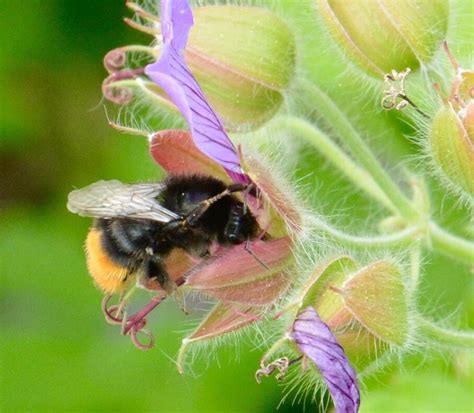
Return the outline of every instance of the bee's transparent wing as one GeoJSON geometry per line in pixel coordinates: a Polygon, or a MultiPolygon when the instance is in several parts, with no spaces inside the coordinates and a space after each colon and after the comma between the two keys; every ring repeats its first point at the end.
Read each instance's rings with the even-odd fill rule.
{"type": "Polygon", "coordinates": [[[179,217],[178,215],[159,204],[156,199],[165,185],[161,183],[125,184],[116,180],[105,181],[101,180],[84,188],[73,191],[69,194],[67,208],[72,212],[84,216],[99,218],[126,217],[133,218],[141,218],[154,220],[162,222],[168,222],[179,217]]]}

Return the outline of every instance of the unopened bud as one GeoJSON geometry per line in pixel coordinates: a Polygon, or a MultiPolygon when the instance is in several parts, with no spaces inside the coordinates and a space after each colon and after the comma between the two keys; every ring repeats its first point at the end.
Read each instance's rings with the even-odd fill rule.
{"type": "Polygon", "coordinates": [[[474,197],[474,140],[473,127],[474,119],[473,101],[460,116],[449,103],[443,106],[434,117],[429,135],[429,142],[432,155],[435,163],[445,180],[454,186],[454,188],[470,195],[474,197]]]}
{"type": "Polygon", "coordinates": [[[230,6],[213,6],[193,9],[195,24],[191,31],[185,54],[186,61],[213,107],[221,116],[228,126],[247,127],[257,126],[271,117],[278,109],[283,101],[283,94],[294,72],[295,56],[295,42],[293,34],[285,22],[269,11],[261,8],[230,6]]]}
{"type": "Polygon", "coordinates": [[[408,335],[408,311],[407,296],[401,273],[393,263],[384,260],[374,262],[353,274],[343,285],[341,289],[343,301],[353,316],[378,338],[391,344],[402,345],[406,342],[408,335]]]}
{"type": "Polygon", "coordinates": [[[303,290],[300,308],[310,305],[314,306],[323,321],[330,327],[345,350],[350,360],[360,369],[366,367],[382,351],[388,349],[389,345],[403,346],[407,343],[409,335],[408,308],[407,296],[400,272],[395,265],[388,261],[376,261],[362,268],[351,258],[346,256],[341,256],[323,264],[314,271],[303,290]]]}
{"type": "Polygon", "coordinates": [[[401,71],[408,67],[414,70],[419,67],[430,62],[447,30],[448,10],[448,2],[444,0],[381,0],[377,1],[357,0],[316,0],[319,6],[320,13],[327,25],[334,40],[348,57],[367,73],[378,78],[383,78],[384,74],[392,70],[401,71]]]}
{"type": "Polygon", "coordinates": [[[474,71],[462,68],[448,47],[447,41],[442,44],[455,72],[452,82],[449,96],[443,96],[439,86],[435,85],[444,103],[434,116],[428,136],[428,151],[432,157],[438,172],[444,182],[448,184],[451,189],[462,197],[471,200],[474,194],[474,71]]]}

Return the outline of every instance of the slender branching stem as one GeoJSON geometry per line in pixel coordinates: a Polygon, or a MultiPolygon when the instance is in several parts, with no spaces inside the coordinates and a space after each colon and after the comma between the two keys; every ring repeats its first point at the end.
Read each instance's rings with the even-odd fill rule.
{"type": "Polygon", "coordinates": [[[352,235],[333,227],[320,219],[314,221],[313,225],[319,230],[324,232],[333,238],[347,245],[363,248],[384,248],[406,246],[416,242],[417,236],[420,232],[419,228],[415,227],[409,227],[395,233],[385,235],[363,236],[352,235]]]}
{"type": "Polygon", "coordinates": [[[462,331],[458,331],[442,327],[433,322],[426,319],[421,316],[418,316],[417,321],[419,332],[432,341],[442,345],[469,348],[474,350],[474,332],[462,331]]]}
{"type": "Polygon", "coordinates": [[[307,89],[312,95],[315,108],[333,128],[341,140],[347,146],[362,168],[325,134],[303,119],[292,117],[281,117],[275,122],[275,126],[292,131],[309,143],[328,159],[356,185],[361,189],[402,218],[407,226],[419,226],[422,222],[426,223],[425,237],[430,236],[431,246],[443,254],[459,259],[463,262],[471,265],[474,261],[474,242],[452,234],[430,220],[425,216],[428,212],[421,211],[416,207],[415,203],[410,201],[378,161],[363,138],[359,135],[343,112],[335,105],[333,101],[314,84],[310,84],[307,89]]]}
{"type": "Polygon", "coordinates": [[[429,222],[429,229],[433,248],[445,254],[458,259],[472,266],[474,265],[474,242],[449,233],[434,222],[429,222]]]}
{"type": "Polygon", "coordinates": [[[287,130],[297,134],[301,138],[311,145],[327,159],[343,172],[350,181],[394,212],[396,212],[396,209],[383,191],[378,186],[369,174],[361,168],[324,133],[316,128],[308,122],[302,119],[291,116],[287,116],[276,119],[272,126],[277,130],[287,130]]]}
{"type": "Polygon", "coordinates": [[[279,339],[273,343],[273,344],[267,351],[261,360],[261,364],[266,364],[271,357],[279,351],[286,345],[290,342],[290,338],[285,335],[279,339]]]}
{"type": "Polygon", "coordinates": [[[396,207],[397,211],[406,221],[411,223],[416,221],[418,214],[411,203],[409,199],[401,190],[377,159],[369,147],[366,141],[355,129],[347,117],[337,106],[330,97],[321,90],[313,83],[308,82],[304,85],[311,98],[311,104],[317,112],[331,127],[343,143],[351,152],[359,163],[363,166],[380,188],[384,190],[391,203],[396,207]]]}
{"type": "Polygon", "coordinates": [[[410,275],[411,277],[409,287],[410,292],[413,297],[417,290],[419,284],[421,272],[421,264],[422,252],[420,243],[418,241],[410,250],[410,275]]]}

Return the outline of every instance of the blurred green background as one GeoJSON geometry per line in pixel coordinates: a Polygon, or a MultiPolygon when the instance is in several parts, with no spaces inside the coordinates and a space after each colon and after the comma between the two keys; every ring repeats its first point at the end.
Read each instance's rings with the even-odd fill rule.
{"type": "MultiPolygon", "coordinates": [[[[106,324],[100,311],[101,295],[94,287],[87,273],[82,247],[90,221],[66,212],[67,192],[100,179],[118,179],[129,182],[158,179],[161,173],[148,156],[146,142],[142,138],[120,134],[107,126],[101,94],[101,83],[106,74],[100,62],[107,51],[118,46],[135,42],[147,43],[149,39],[121,24],[121,18],[129,14],[122,0],[24,0],[18,1],[0,0],[0,262],[1,288],[0,315],[2,319],[0,410],[7,412],[79,411],[194,412],[273,412],[281,399],[282,390],[271,377],[258,386],[253,376],[262,352],[244,340],[239,348],[233,345],[217,351],[207,367],[204,363],[188,374],[179,375],[173,363],[183,332],[192,328],[191,316],[185,316],[174,302],[167,302],[149,319],[158,345],[150,352],[140,352],[113,327],[106,324]]],[[[368,383],[363,396],[362,412],[402,411],[406,412],[465,411],[472,409],[472,355],[458,351],[452,358],[445,354],[413,356],[368,383]]],[[[463,328],[470,326],[474,309],[472,302],[472,277],[468,269],[435,255],[429,259],[427,270],[431,277],[423,286],[421,303],[432,317],[449,317],[463,328]]],[[[317,51],[317,73],[323,85],[339,96],[336,86],[352,82],[343,64],[318,46],[317,40],[306,47],[317,51]],[[345,72],[336,79],[332,74],[345,72]]],[[[318,172],[318,185],[331,194],[331,185],[349,185],[324,165],[318,172]]],[[[410,130],[392,114],[383,114],[374,123],[374,131],[396,126],[401,134],[410,130]]],[[[415,150],[406,140],[378,145],[385,154],[411,154],[415,150]]],[[[297,176],[305,177],[324,161],[313,154],[303,157],[297,176]]],[[[306,13],[308,2],[285,1],[290,18],[297,19],[306,13]]],[[[278,409],[281,413],[303,411],[303,405],[292,405],[291,398],[278,409]]],[[[365,104],[358,116],[360,122],[372,116],[370,104],[365,104]]],[[[363,196],[356,195],[343,201],[358,205],[367,203],[363,196]]],[[[442,218],[449,222],[464,212],[455,211],[442,218]]],[[[326,208],[339,202],[328,195],[326,208]]],[[[318,407],[307,404],[306,411],[316,411],[318,407]]],[[[343,96],[338,100],[351,102],[350,96],[343,96]]],[[[468,18],[463,30],[470,26],[468,18]]]]}

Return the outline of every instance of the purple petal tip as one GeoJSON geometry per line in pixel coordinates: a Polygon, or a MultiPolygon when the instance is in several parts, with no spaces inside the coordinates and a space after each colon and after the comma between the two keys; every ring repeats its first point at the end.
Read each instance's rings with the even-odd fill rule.
{"type": "Polygon", "coordinates": [[[163,47],[160,59],[154,63],[146,66],[145,71],[147,76],[164,90],[183,115],[190,127],[193,139],[196,145],[201,151],[224,167],[231,177],[238,182],[249,181],[247,176],[242,172],[239,156],[228,136],[221,121],[208,102],[196,80],[185,63],[183,52],[187,42],[189,31],[193,24],[193,17],[191,8],[187,0],[162,0],[161,5],[161,23],[163,39],[163,47]]]}
{"type": "Polygon", "coordinates": [[[358,412],[360,403],[360,393],[356,373],[346,356],[342,347],[337,343],[336,339],[329,328],[319,317],[313,307],[309,306],[299,314],[294,323],[291,337],[294,341],[300,350],[304,354],[315,363],[329,390],[334,402],[336,413],[354,413],[358,412]]]}

